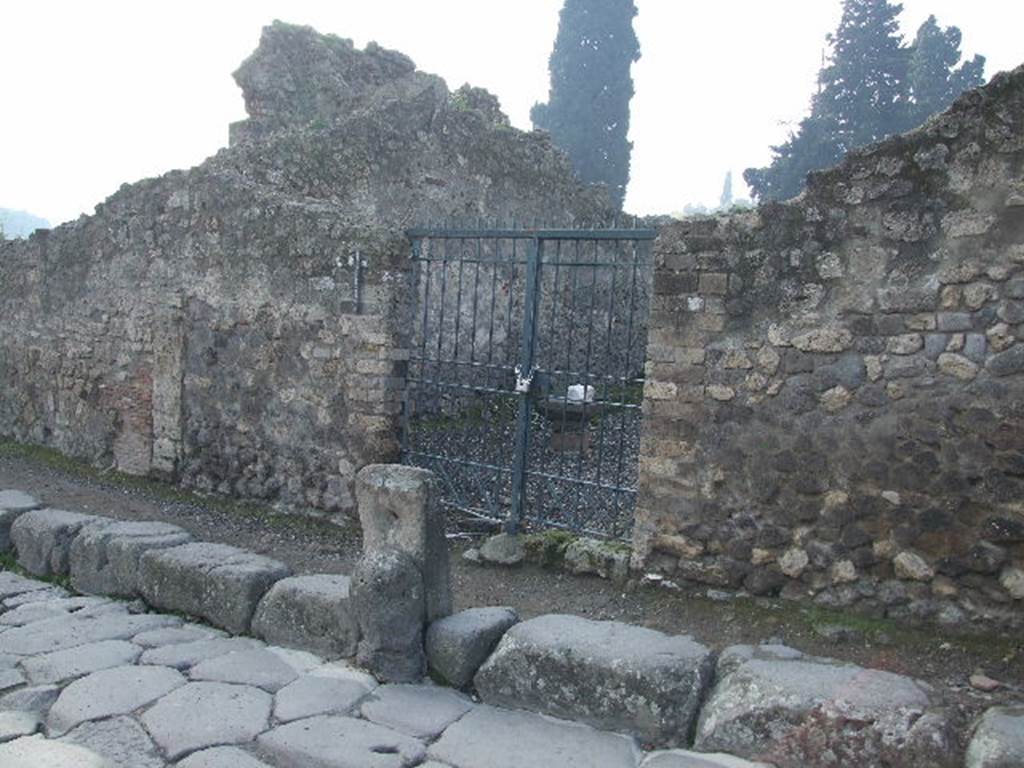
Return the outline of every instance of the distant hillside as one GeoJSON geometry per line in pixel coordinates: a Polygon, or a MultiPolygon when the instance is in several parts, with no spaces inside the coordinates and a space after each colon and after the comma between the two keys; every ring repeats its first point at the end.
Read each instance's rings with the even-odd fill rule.
{"type": "Polygon", "coordinates": [[[47,220],[23,211],[0,208],[0,226],[6,238],[22,238],[27,237],[34,231],[41,228],[46,229],[50,228],[50,224],[47,220]]]}

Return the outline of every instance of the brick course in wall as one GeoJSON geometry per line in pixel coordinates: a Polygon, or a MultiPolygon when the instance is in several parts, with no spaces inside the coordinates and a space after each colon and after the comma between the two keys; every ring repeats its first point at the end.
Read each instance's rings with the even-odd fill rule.
{"type": "Polygon", "coordinates": [[[878,615],[956,624],[976,621],[1021,627],[1024,620],[1024,375],[1024,231],[1024,67],[962,97],[952,109],[913,133],[852,154],[838,169],[813,175],[806,195],[789,203],[764,206],[758,212],[683,221],[665,227],[658,238],[648,354],[640,496],[634,543],[634,566],[711,587],[808,600],[827,607],[854,607],[878,615]]]}

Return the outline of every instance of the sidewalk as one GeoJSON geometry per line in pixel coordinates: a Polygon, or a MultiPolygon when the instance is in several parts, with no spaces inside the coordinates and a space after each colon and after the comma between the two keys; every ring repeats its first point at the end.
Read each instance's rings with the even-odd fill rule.
{"type": "Polygon", "coordinates": [[[526,712],[482,705],[450,689],[429,685],[383,685],[346,662],[327,662],[312,654],[278,648],[164,614],[141,612],[141,605],[94,597],[77,597],[54,585],[0,570],[0,764],[7,768],[394,768],[409,766],[471,768],[704,768],[752,765],[743,761],[670,753],[644,754],[633,738],[526,712]]]}

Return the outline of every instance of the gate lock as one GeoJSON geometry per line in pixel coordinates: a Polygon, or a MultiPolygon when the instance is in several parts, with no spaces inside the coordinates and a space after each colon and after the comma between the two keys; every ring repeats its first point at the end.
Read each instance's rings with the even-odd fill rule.
{"type": "Polygon", "coordinates": [[[521,366],[518,365],[513,369],[516,376],[515,391],[520,394],[529,394],[532,386],[536,369],[531,368],[527,375],[523,377],[521,366]]]}

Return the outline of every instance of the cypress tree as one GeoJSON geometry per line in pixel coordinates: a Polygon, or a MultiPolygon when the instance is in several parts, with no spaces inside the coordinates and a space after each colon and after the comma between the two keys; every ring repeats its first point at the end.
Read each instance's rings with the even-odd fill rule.
{"type": "Polygon", "coordinates": [[[560,14],[558,34],[549,60],[550,86],[548,102],[535,104],[531,112],[534,128],[548,131],[556,144],[566,152],[578,177],[586,183],[604,182],[608,186],[613,203],[621,210],[630,173],[629,104],[634,92],[630,66],[640,58],[639,44],[631,24],[637,12],[634,0],[566,0],[560,14]]]}
{"type": "Polygon", "coordinates": [[[770,167],[745,170],[744,177],[759,201],[788,199],[803,191],[807,173],[836,164],[848,151],[886,138],[890,135],[915,128],[932,115],[948,106],[963,90],[983,84],[984,57],[978,57],[955,68],[960,59],[960,31],[954,27],[942,30],[932,16],[919,30],[913,46],[905,46],[897,26],[902,5],[884,0],[844,0],[842,19],[836,32],[827,38],[832,50],[831,61],[820,71],[818,92],[813,99],[811,112],[783,144],[772,148],[774,157],[770,167]]]}

